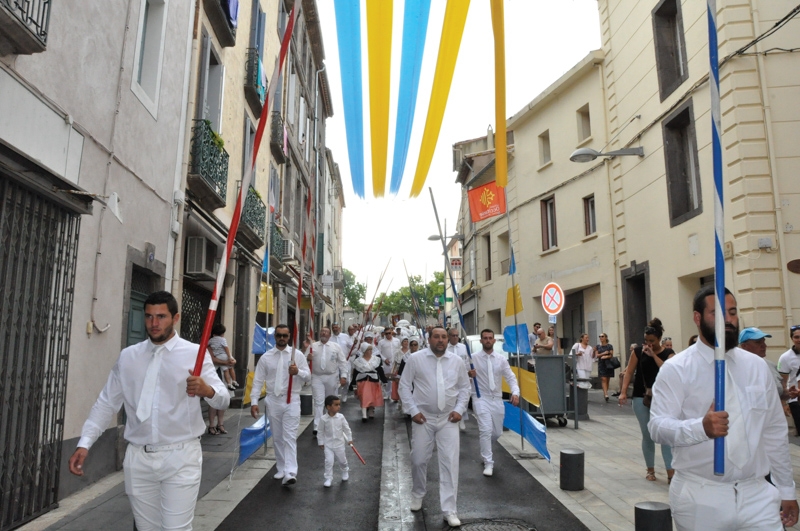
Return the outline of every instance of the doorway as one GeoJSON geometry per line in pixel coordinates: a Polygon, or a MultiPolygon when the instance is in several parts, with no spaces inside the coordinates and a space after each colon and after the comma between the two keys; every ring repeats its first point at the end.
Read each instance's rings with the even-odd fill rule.
{"type": "Polygon", "coordinates": [[[633,261],[630,268],[621,271],[624,310],[625,340],[624,350],[628,352],[630,344],[635,343],[641,345],[643,338],[643,332],[648,320],[650,313],[649,280],[649,262],[637,264],[633,261]]]}
{"type": "Polygon", "coordinates": [[[563,327],[561,342],[565,345],[564,350],[565,354],[568,353],[572,346],[577,342],[584,331],[584,297],[583,290],[572,293],[565,296],[564,308],[562,309],[563,327]]]}

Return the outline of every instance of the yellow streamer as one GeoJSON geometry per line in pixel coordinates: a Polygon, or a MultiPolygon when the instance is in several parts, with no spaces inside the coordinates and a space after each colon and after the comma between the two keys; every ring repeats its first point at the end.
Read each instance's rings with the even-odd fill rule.
{"type": "Polygon", "coordinates": [[[520,288],[518,284],[513,287],[508,289],[507,294],[505,316],[512,316],[523,311],[524,310],[522,301],[520,288]]]}
{"type": "MultiPolygon", "coordinates": [[[[242,402],[244,406],[250,403],[250,396],[253,382],[254,378],[254,372],[248,372],[246,382],[244,394],[242,398],[243,402],[242,402]]],[[[262,387],[260,394],[263,398],[266,394],[266,382],[262,387]]]]}
{"type": "MultiPolygon", "coordinates": [[[[540,399],[538,393],[538,386],[535,373],[524,370],[520,372],[519,368],[511,366],[511,369],[517,378],[518,384],[521,390],[521,398],[538,407],[540,406],[540,399]],[[523,377],[519,377],[521,373],[523,377]]],[[[510,388],[504,378],[502,381],[502,391],[510,394],[510,388]]]]}
{"type": "Polygon", "coordinates": [[[389,120],[392,28],[393,0],[368,0],[366,8],[368,39],[370,121],[372,152],[372,174],[373,192],[375,197],[383,197],[385,190],[389,120]]]}
{"type": "Polygon", "coordinates": [[[496,118],[495,141],[495,169],[497,186],[503,188],[507,185],[507,144],[506,121],[506,94],[505,61],[504,12],[503,0],[491,0],[491,10],[494,40],[495,62],[495,110],[496,118]]]}
{"type": "Polygon", "coordinates": [[[423,187],[428,174],[439,135],[448,98],[469,7],[469,0],[448,0],[443,25],[439,51],[425,127],[421,144],[419,157],[410,196],[415,197],[419,195],[423,187]]]}

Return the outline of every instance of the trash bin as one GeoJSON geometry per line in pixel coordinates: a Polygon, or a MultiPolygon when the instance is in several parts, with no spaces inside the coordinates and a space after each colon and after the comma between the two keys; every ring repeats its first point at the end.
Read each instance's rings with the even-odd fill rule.
{"type": "MultiPolygon", "coordinates": [[[[578,405],[578,420],[589,420],[588,409],[588,389],[579,388],[577,389],[578,405]]],[[[574,387],[570,384],[568,384],[569,388],[569,395],[567,401],[568,418],[574,418],[574,406],[573,397],[574,387]]]]}
{"type": "Polygon", "coordinates": [[[301,400],[300,405],[300,411],[302,416],[313,416],[313,398],[311,394],[301,394],[300,397],[301,400]]]}

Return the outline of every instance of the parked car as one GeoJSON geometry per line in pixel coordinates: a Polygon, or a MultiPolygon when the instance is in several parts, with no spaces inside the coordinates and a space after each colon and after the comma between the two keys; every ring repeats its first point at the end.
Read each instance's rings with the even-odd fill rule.
{"type": "MultiPolygon", "coordinates": [[[[475,353],[481,351],[483,348],[480,342],[480,335],[467,335],[465,340],[470,349],[470,353],[475,353]]],[[[497,336],[496,334],[495,339],[495,343],[493,348],[495,352],[503,355],[508,354],[503,351],[502,347],[504,340],[503,335],[497,336]]]]}

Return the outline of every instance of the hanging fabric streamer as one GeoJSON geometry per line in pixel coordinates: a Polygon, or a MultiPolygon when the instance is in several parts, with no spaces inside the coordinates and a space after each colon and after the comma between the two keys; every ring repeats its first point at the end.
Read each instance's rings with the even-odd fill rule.
{"type": "MultiPolygon", "coordinates": [[[[224,283],[228,262],[237,232],[244,203],[243,199],[249,190],[255,164],[268,117],[270,113],[262,113],[255,136],[251,163],[247,167],[242,180],[221,260],[206,318],[194,369],[193,374],[198,377],[201,372],[217,310],[221,289],[224,283]]],[[[283,36],[278,61],[274,70],[272,79],[277,79],[281,72],[289,45],[300,0],[295,0],[293,5],[285,32],[283,36]]],[[[273,99],[278,83],[271,83],[263,108],[269,108],[269,104],[273,99]]]]}
{"type": "Polygon", "coordinates": [[[407,158],[414,118],[430,10],[431,0],[406,0],[404,10],[402,53],[397,109],[395,138],[390,191],[394,194],[398,192],[401,184],[407,158]]]}
{"type": "Polygon", "coordinates": [[[360,2],[356,0],[335,0],[334,4],[341,74],[343,103],[346,133],[351,176],[354,191],[361,199],[365,196],[364,173],[363,105],[362,88],[360,2]]]}
{"type": "Polygon", "coordinates": [[[393,6],[393,0],[367,0],[366,12],[368,37],[370,124],[373,195],[381,198],[385,192],[388,140],[391,66],[391,53],[393,6]]]}
{"type": "Polygon", "coordinates": [[[491,0],[491,11],[494,41],[495,75],[495,119],[496,123],[495,134],[495,169],[497,186],[504,188],[507,184],[507,145],[506,122],[506,94],[504,16],[504,0],[491,0]]]}
{"type": "Polygon", "coordinates": [[[416,169],[411,191],[411,197],[417,197],[421,192],[428,174],[440,131],[448,98],[470,2],[469,0],[448,0],[444,20],[431,96],[416,169]]]}

